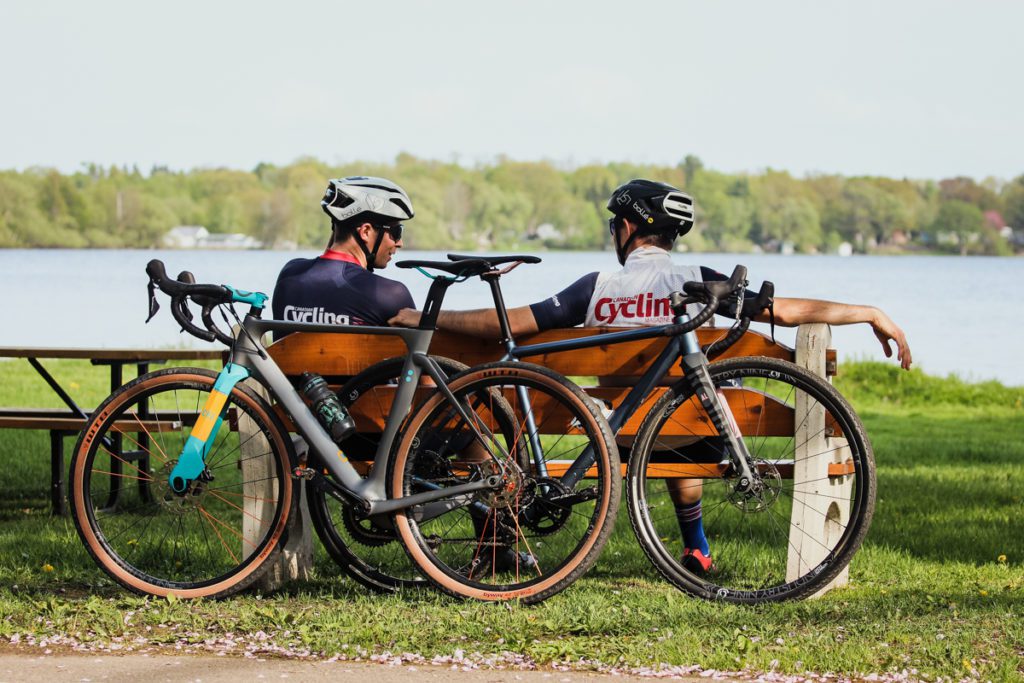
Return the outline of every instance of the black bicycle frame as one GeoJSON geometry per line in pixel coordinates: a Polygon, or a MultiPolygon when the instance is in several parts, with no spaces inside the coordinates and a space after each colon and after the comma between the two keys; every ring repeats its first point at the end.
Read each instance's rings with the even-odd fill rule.
{"type": "MultiPolygon", "coordinates": [[[[736,455],[734,464],[738,470],[741,490],[753,479],[745,446],[727,426],[726,410],[716,392],[706,368],[708,364],[694,330],[682,334],[674,333],[674,328],[691,320],[686,313],[674,316],[672,324],[646,327],[579,338],[519,346],[513,337],[499,283],[500,272],[492,272],[481,276],[490,286],[506,351],[503,360],[521,360],[529,357],[668,336],[669,340],[665,348],[643,374],[607,419],[613,433],[617,433],[677,360],[684,371],[684,378],[699,395],[703,406],[720,432],[727,435],[732,452],[736,455]]],[[[595,461],[593,453],[588,446],[588,451],[574,461],[561,479],[570,489],[575,486],[595,461]]],[[[538,438],[531,420],[527,422],[535,445],[534,454],[541,453],[538,438]]],[[[545,464],[539,456],[535,464],[541,477],[548,472],[545,464]]]]}

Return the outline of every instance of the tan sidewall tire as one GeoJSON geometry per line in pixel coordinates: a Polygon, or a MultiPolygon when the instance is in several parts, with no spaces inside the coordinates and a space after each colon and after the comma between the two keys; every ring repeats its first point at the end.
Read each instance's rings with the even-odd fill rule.
{"type": "MultiPolygon", "coordinates": [[[[610,475],[603,478],[603,489],[600,498],[602,508],[597,515],[594,530],[569,564],[535,584],[523,589],[508,591],[495,591],[473,588],[456,581],[434,564],[418,543],[408,517],[402,510],[395,514],[395,523],[407,552],[423,573],[441,589],[455,596],[488,601],[519,599],[544,599],[548,590],[565,588],[559,585],[575,573],[581,574],[597,559],[589,557],[597,544],[606,541],[615,519],[609,517],[609,511],[617,508],[615,495],[619,489],[620,473],[617,463],[611,463],[607,443],[613,443],[613,437],[607,427],[596,419],[593,408],[575,395],[570,398],[582,414],[590,417],[589,430],[597,434],[604,434],[607,442],[594,445],[602,451],[596,462],[603,462],[610,475]]],[[[402,496],[402,479],[411,442],[423,421],[445,398],[439,394],[433,394],[410,419],[395,451],[391,482],[391,495],[395,498],[402,496]]],[[[511,367],[489,369],[489,366],[473,370],[455,379],[449,386],[454,394],[483,375],[507,371],[507,376],[531,379],[562,394],[565,386],[544,372],[533,370],[529,364],[521,363],[511,367]]]]}

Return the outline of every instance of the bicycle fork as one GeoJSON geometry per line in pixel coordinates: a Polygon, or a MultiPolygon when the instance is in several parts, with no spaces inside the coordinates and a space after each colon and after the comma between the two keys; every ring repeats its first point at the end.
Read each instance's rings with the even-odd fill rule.
{"type": "Polygon", "coordinates": [[[205,459],[219,430],[227,409],[227,399],[236,384],[250,376],[249,369],[233,363],[229,363],[224,366],[215,383],[191,430],[176,464],[169,476],[169,485],[176,494],[184,494],[190,483],[201,476],[206,468],[205,459]]]}
{"type": "Polygon", "coordinates": [[[735,490],[740,493],[747,493],[755,490],[759,479],[755,477],[751,465],[751,456],[743,440],[737,423],[729,405],[723,394],[715,389],[708,368],[708,361],[699,348],[696,353],[686,353],[681,360],[684,376],[693,394],[697,396],[702,406],[718,433],[726,438],[733,466],[737,472],[738,478],[735,490]]]}
{"type": "MultiPolygon", "coordinates": [[[[697,396],[718,433],[725,436],[733,466],[739,475],[735,488],[736,492],[746,494],[755,491],[760,480],[755,476],[751,467],[751,456],[742,438],[738,425],[725,397],[714,387],[708,368],[709,363],[702,350],[695,330],[682,335],[683,354],[680,363],[686,381],[693,394],[697,396]]],[[[690,320],[688,315],[684,314],[675,318],[675,323],[684,323],[690,320]]]]}

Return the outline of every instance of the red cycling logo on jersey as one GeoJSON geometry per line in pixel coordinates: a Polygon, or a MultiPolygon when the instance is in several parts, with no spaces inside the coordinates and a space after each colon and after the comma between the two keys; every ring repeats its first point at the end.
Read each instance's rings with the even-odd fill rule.
{"type": "Polygon", "coordinates": [[[611,324],[619,320],[631,320],[651,318],[666,318],[671,316],[671,310],[668,298],[655,298],[653,293],[648,292],[626,297],[607,297],[598,299],[595,306],[594,313],[596,320],[601,323],[611,324]]]}

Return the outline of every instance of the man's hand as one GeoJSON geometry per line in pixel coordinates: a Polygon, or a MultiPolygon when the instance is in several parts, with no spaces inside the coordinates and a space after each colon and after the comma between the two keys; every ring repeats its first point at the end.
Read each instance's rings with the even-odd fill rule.
{"type": "Polygon", "coordinates": [[[904,333],[901,328],[892,321],[883,311],[876,309],[876,314],[870,322],[874,333],[881,343],[887,357],[892,357],[893,352],[889,342],[894,340],[897,350],[897,357],[903,369],[909,370],[912,362],[911,352],[904,333]]]}
{"type": "MultiPolygon", "coordinates": [[[[824,323],[832,325],[845,325],[861,323],[868,323],[879,340],[887,357],[892,357],[893,352],[889,342],[895,341],[898,359],[905,370],[909,370],[912,362],[911,353],[904,332],[881,310],[873,306],[848,304],[811,299],[784,298],[780,297],[775,299],[775,319],[777,324],[784,326],[791,327],[807,323],[824,323]]],[[[755,319],[759,321],[768,321],[768,315],[762,312],[755,319]]]]}
{"type": "Polygon", "coordinates": [[[387,323],[392,326],[398,326],[411,328],[415,328],[419,326],[421,318],[421,312],[417,310],[408,308],[403,308],[393,317],[387,323]]]}

